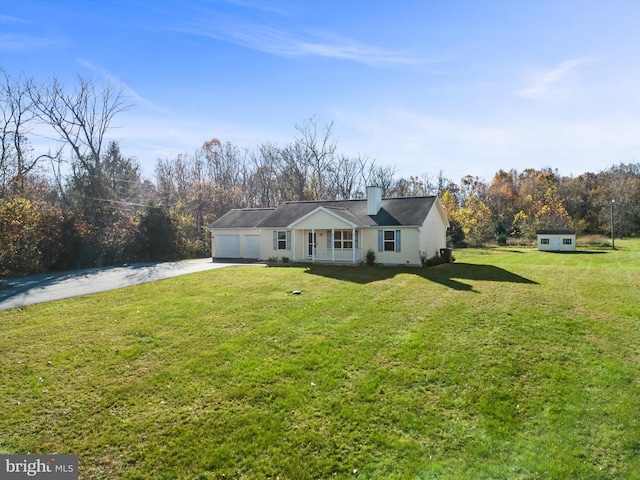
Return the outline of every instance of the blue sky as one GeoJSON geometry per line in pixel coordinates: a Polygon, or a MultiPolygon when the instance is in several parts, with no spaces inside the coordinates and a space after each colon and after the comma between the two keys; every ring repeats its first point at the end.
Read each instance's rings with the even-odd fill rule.
{"type": "Polygon", "coordinates": [[[392,0],[258,1],[67,1],[3,0],[0,6],[0,65],[13,76],[22,73],[43,80],[56,75],[71,88],[77,74],[123,85],[134,107],[116,117],[109,135],[120,142],[124,155],[138,157],[146,176],[151,176],[157,159],[191,152],[213,137],[250,149],[265,141],[284,146],[296,136],[295,126],[315,115],[321,123],[333,122],[333,138],[343,154],[366,156],[381,165],[394,165],[402,176],[443,173],[455,181],[468,174],[490,179],[498,169],[556,167],[563,176],[599,171],[621,162],[640,161],[640,0],[523,1],[428,1],[392,0]]]}

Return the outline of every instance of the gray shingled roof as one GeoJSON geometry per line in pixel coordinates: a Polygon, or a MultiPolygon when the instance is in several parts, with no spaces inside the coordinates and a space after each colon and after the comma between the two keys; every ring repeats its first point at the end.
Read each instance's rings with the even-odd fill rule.
{"type": "Polygon", "coordinates": [[[208,229],[215,228],[253,228],[267,216],[271,214],[274,210],[273,208],[248,208],[246,209],[233,209],[229,211],[210,225],[208,229]]]}
{"type": "Polygon", "coordinates": [[[552,234],[561,235],[571,235],[576,234],[576,230],[558,229],[544,229],[542,230],[538,230],[537,229],[536,234],[541,235],[554,235],[552,234]]]}
{"type": "Polygon", "coordinates": [[[214,222],[209,228],[249,228],[253,227],[274,228],[284,228],[321,206],[359,227],[374,226],[413,226],[422,225],[435,201],[435,196],[411,197],[389,198],[382,199],[381,208],[377,215],[371,216],[367,214],[367,200],[304,201],[286,202],[274,209],[235,209],[231,210],[214,222]]]}

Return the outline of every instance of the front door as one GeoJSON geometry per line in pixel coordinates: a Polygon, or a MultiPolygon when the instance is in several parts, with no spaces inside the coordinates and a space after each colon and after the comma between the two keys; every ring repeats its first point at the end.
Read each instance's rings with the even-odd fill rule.
{"type": "Polygon", "coordinates": [[[314,251],[317,245],[316,242],[316,233],[310,232],[308,232],[308,236],[307,247],[308,256],[310,257],[314,255],[314,251]]]}

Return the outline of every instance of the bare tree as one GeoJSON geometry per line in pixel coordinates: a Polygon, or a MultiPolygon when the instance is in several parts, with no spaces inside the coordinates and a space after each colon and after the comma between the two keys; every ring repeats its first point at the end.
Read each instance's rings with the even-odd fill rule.
{"type": "MultiPolygon", "coordinates": [[[[601,214],[606,220],[613,214],[615,235],[622,238],[640,230],[640,163],[632,163],[626,164],[622,163],[611,167],[600,175],[604,183],[604,191],[608,194],[602,198],[602,207],[601,214]]],[[[603,223],[611,230],[611,224],[609,219],[603,223]]]]}
{"type": "Polygon", "coordinates": [[[328,190],[331,198],[336,199],[346,199],[355,198],[363,190],[360,179],[358,175],[361,159],[354,159],[344,156],[338,156],[328,173],[328,190]]]}
{"type": "Polygon", "coordinates": [[[296,147],[295,151],[299,162],[306,165],[311,168],[311,178],[308,187],[313,199],[320,199],[327,196],[326,187],[326,176],[335,162],[335,157],[337,149],[336,143],[331,140],[331,135],[333,126],[333,122],[326,124],[320,131],[316,118],[312,117],[302,125],[297,125],[296,129],[300,134],[295,140],[296,147]]]}
{"type": "Polygon", "coordinates": [[[39,84],[29,81],[28,93],[39,119],[53,129],[61,141],[71,148],[74,154],[74,158],[85,171],[91,172],[100,166],[101,153],[107,131],[116,115],[130,108],[125,99],[123,86],[117,87],[109,81],[100,91],[92,80],[78,75],[76,88],[70,94],[56,77],[49,83],[39,84]]]}
{"type": "MultiPolygon", "coordinates": [[[[74,191],[75,202],[64,196],[67,203],[100,231],[108,223],[109,209],[104,205],[113,200],[109,194],[108,182],[102,164],[102,152],[105,141],[105,136],[115,116],[129,108],[124,95],[124,87],[118,87],[109,81],[103,88],[98,88],[92,80],[78,75],[76,86],[72,92],[67,91],[58,78],[54,77],[51,81],[40,83],[30,80],[26,88],[38,120],[52,129],[61,145],[69,147],[72,152],[72,173],[69,183],[74,191]]],[[[54,168],[54,174],[60,173],[60,168],[54,168]]],[[[62,185],[61,179],[57,177],[57,184],[62,185]]]]}
{"type": "Polygon", "coordinates": [[[363,173],[363,175],[365,182],[365,186],[375,185],[381,187],[383,197],[390,196],[396,181],[395,182],[396,167],[392,166],[386,166],[382,167],[371,163],[363,173]]]}
{"type": "Polygon", "coordinates": [[[174,181],[173,162],[169,159],[158,159],[155,169],[154,176],[155,176],[156,188],[161,205],[167,207],[173,204],[174,196],[174,181]]]}
{"type": "Polygon", "coordinates": [[[20,196],[25,194],[27,178],[43,158],[54,158],[58,155],[46,155],[34,156],[27,135],[31,133],[36,119],[35,107],[29,95],[28,85],[29,81],[23,76],[15,80],[6,72],[0,69],[2,73],[0,88],[0,142],[1,146],[0,159],[0,198],[4,197],[9,191],[20,196]]]}
{"type": "Polygon", "coordinates": [[[189,192],[191,188],[190,183],[191,179],[189,163],[189,157],[186,155],[179,154],[174,161],[173,175],[173,179],[175,190],[175,201],[184,206],[188,205],[189,197],[189,192]]]}
{"type": "Polygon", "coordinates": [[[299,151],[303,148],[298,143],[294,143],[280,150],[279,181],[281,194],[282,198],[289,200],[307,200],[314,195],[307,195],[307,189],[310,178],[309,169],[309,164],[299,160],[303,154],[299,151]]]}
{"type": "Polygon", "coordinates": [[[228,187],[237,187],[243,182],[244,160],[239,149],[228,141],[224,145],[216,138],[204,143],[202,149],[206,162],[209,176],[217,185],[228,187]]]}
{"type": "Polygon", "coordinates": [[[265,142],[258,146],[257,149],[249,153],[251,159],[253,170],[249,187],[251,191],[251,205],[261,207],[269,207],[276,206],[281,200],[279,195],[277,186],[278,166],[280,162],[280,150],[274,145],[269,142],[265,142]]]}

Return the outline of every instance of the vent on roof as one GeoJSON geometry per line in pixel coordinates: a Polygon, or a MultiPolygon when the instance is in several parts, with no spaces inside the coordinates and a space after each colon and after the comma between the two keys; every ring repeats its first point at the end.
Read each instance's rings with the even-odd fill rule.
{"type": "Polygon", "coordinates": [[[367,186],[367,215],[377,215],[381,207],[382,193],[382,188],[378,186],[367,186]]]}

